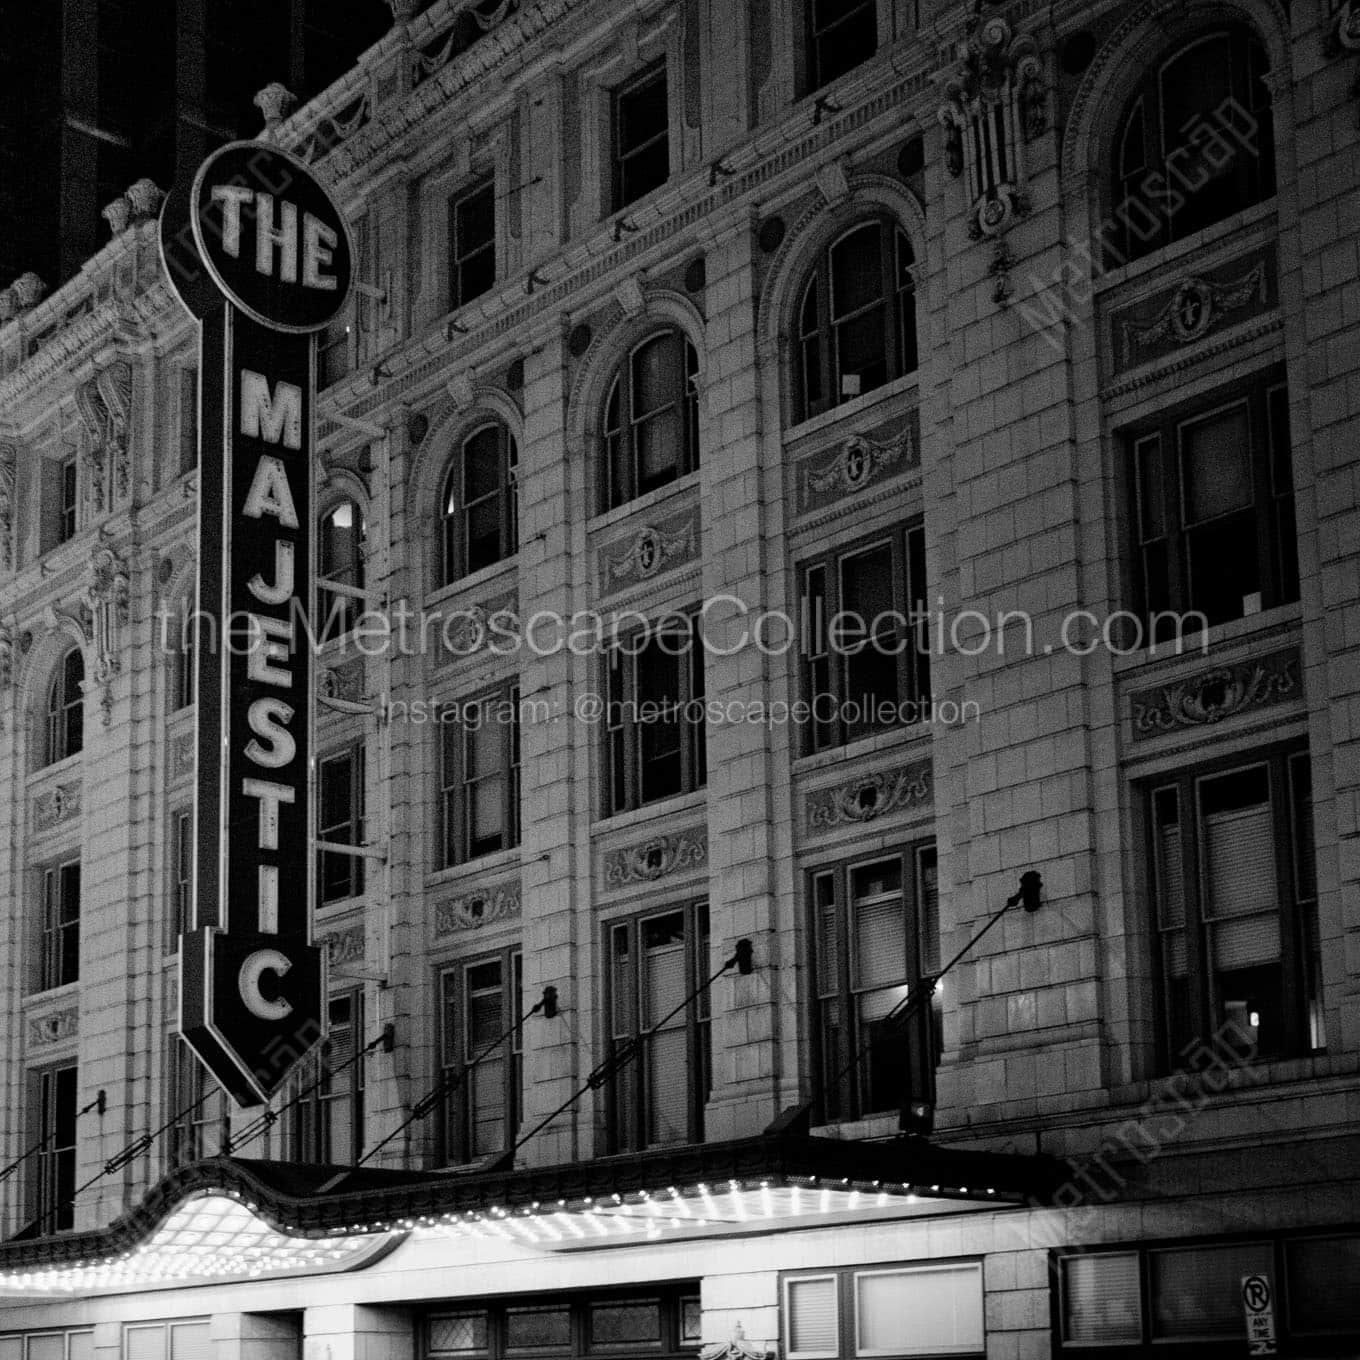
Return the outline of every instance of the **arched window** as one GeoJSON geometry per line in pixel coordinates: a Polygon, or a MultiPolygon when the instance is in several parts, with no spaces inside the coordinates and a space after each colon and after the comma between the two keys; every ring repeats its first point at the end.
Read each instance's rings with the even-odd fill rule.
{"type": "Polygon", "coordinates": [[[1147,72],[1119,125],[1112,149],[1113,238],[1105,240],[1110,268],[1142,257],[1272,196],[1275,191],[1274,129],[1265,49],[1245,28],[1232,27],[1203,33],[1164,54],[1147,72]]]}
{"type": "Polygon", "coordinates": [[[83,743],[83,695],[84,667],[80,647],[73,647],[65,655],[55,671],[48,693],[44,758],[44,765],[55,763],[81,751],[83,743]]]}
{"type": "Polygon", "coordinates": [[[818,260],[801,296],[796,328],[795,378],[797,420],[805,420],[914,371],[918,364],[913,247],[903,230],[885,219],[860,224],[838,237],[818,260]]]}
{"type": "MultiPolygon", "coordinates": [[[[318,552],[318,566],[322,581],[358,590],[364,587],[363,547],[365,524],[362,508],[353,499],[345,499],[332,506],[321,519],[318,552]]],[[[323,587],[321,591],[321,637],[331,639],[343,635],[355,626],[362,608],[362,600],[353,596],[323,587]]]]}
{"type": "Polygon", "coordinates": [[[650,335],[633,348],[612,383],[605,405],[603,424],[605,455],[603,509],[612,509],[671,482],[699,467],[698,396],[698,357],[694,348],[680,330],[670,329],[650,335]]]}
{"type": "Polygon", "coordinates": [[[463,437],[458,455],[452,459],[444,482],[442,502],[442,584],[446,585],[512,556],[517,550],[517,496],[518,456],[516,442],[504,424],[490,421],[463,437]]]}

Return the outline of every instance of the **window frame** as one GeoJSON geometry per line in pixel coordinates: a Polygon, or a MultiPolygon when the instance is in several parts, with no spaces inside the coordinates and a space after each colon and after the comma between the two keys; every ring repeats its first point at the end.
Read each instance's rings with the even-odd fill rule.
{"type": "Polygon", "coordinates": [[[901,1112],[913,1103],[935,1104],[935,1074],[942,1052],[942,1004],[937,992],[904,1034],[904,1067],[897,1102],[878,1109],[866,1108],[866,1073],[870,1059],[858,1015],[858,997],[899,985],[910,989],[940,966],[938,848],[931,835],[879,850],[866,850],[826,863],[811,866],[804,872],[811,1012],[810,1037],[816,1108],[823,1123],[843,1123],[901,1112]],[[855,985],[852,906],[865,900],[853,897],[855,872],[895,860],[899,867],[904,930],[902,983],[863,988],[855,985]],[[824,992],[821,985],[822,937],[818,884],[829,879],[834,883],[835,941],[835,992],[824,992]],[[926,863],[933,860],[936,882],[934,913],[935,941],[928,939],[929,922],[924,911],[926,863]],[[831,1002],[841,1016],[834,1056],[830,1051],[824,1012],[831,1002]],[[828,1087],[833,1076],[838,1084],[833,1108],[828,1087]]]}
{"type": "Polygon", "coordinates": [[[59,495],[56,546],[69,542],[76,536],[79,530],[79,505],[80,483],[78,458],[73,454],[60,460],[59,495]]]}
{"type": "Polygon", "coordinates": [[[807,96],[824,89],[873,59],[883,45],[879,31],[879,0],[853,0],[845,7],[849,10],[819,28],[817,21],[818,0],[802,0],[803,66],[802,95],[807,96]],[[861,17],[866,10],[872,15],[874,34],[874,48],[848,65],[841,66],[828,74],[823,73],[824,68],[835,64],[821,61],[821,44],[833,38],[835,31],[861,17]]]}
{"type": "Polygon", "coordinates": [[[200,416],[199,371],[198,364],[189,362],[181,365],[176,371],[177,395],[177,457],[176,478],[197,470],[199,464],[200,442],[199,432],[200,416]]]}
{"type": "Polygon", "coordinates": [[[678,610],[617,640],[602,659],[606,711],[601,733],[601,753],[603,816],[607,818],[673,798],[693,794],[707,786],[706,722],[702,713],[696,721],[683,716],[695,705],[702,705],[706,694],[704,649],[700,610],[678,610]],[[680,774],[679,789],[645,797],[645,744],[641,735],[647,723],[624,720],[654,701],[639,699],[638,664],[654,645],[666,654],[659,639],[679,631],[670,626],[683,618],[689,622],[689,645],[677,661],[678,710],[680,774]],[[651,639],[641,648],[634,641],[645,634],[651,639]]]}
{"type": "Polygon", "coordinates": [[[364,994],[361,986],[330,993],[327,999],[327,1036],[317,1048],[313,1060],[302,1068],[297,1080],[299,1090],[289,1140],[292,1159],[299,1163],[334,1164],[334,1122],[337,1106],[342,1114],[348,1101],[349,1144],[356,1160],[364,1150],[365,1111],[364,1106],[366,1053],[364,1045],[364,994]],[[348,1006],[354,1059],[344,1071],[333,1075],[329,1070],[332,1036],[337,1025],[335,1011],[338,1006],[348,1006]],[[340,1089],[329,1089],[338,1074],[340,1089]]]}
{"type": "Polygon", "coordinates": [[[326,583],[331,582],[362,591],[366,588],[366,562],[367,520],[366,507],[357,495],[346,493],[327,502],[316,521],[317,599],[319,615],[319,638],[322,644],[338,640],[353,631],[366,607],[365,600],[331,590],[326,583]],[[326,561],[330,544],[328,526],[340,509],[350,505],[356,518],[353,553],[350,559],[339,563],[339,569],[328,568],[326,561]]]}
{"type": "Polygon", "coordinates": [[[609,92],[609,111],[610,213],[618,213],[669,183],[676,170],[672,136],[670,99],[671,95],[669,63],[663,56],[648,63],[611,88],[609,92]],[[660,84],[667,113],[665,131],[625,151],[623,143],[623,107],[625,101],[656,83],[660,84]],[[664,141],[667,154],[667,174],[662,180],[629,195],[625,186],[628,162],[643,156],[656,145],[664,141]]]}
{"type": "Polygon", "coordinates": [[[885,212],[865,214],[846,224],[822,245],[796,292],[796,307],[790,327],[790,366],[793,378],[793,424],[800,424],[920,371],[920,346],[917,276],[919,262],[915,244],[904,224],[885,212]],[[872,225],[878,228],[880,291],[876,299],[844,315],[833,315],[836,292],[832,255],[850,237],[872,225]],[[882,333],[885,374],[883,382],[855,393],[845,393],[839,342],[840,329],[877,308],[883,311],[882,333]],[[818,395],[813,398],[809,376],[812,366],[808,353],[815,344],[818,395]],[[816,325],[806,325],[809,302],[815,307],[816,325]],[[905,249],[910,258],[904,263],[901,252],[905,249]]]}
{"type": "Polygon", "coordinates": [[[701,896],[652,906],[606,920],[601,924],[604,973],[602,1026],[604,1047],[612,1054],[631,1049],[631,1055],[611,1074],[604,1103],[604,1141],[610,1154],[703,1142],[705,1107],[712,1089],[711,999],[708,989],[697,990],[711,975],[711,933],[708,898],[701,896]],[[687,1132],[679,1143],[652,1141],[647,1131],[653,1107],[646,1077],[646,1033],[642,1027],[644,978],[641,966],[645,926],[673,915],[683,916],[684,995],[695,994],[678,1022],[671,1021],[666,1032],[683,1029],[685,1035],[687,1132]],[[614,945],[620,931],[628,933],[627,979],[630,996],[620,997],[614,945]]]}
{"type": "MultiPolygon", "coordinates": [[[[1180,403],[1150,419],[1135,422],[1118,431],[1124,459],[1124,483],[1127,502],[1127,555],[1131,592],[1150,642],[1160,643],[1168,637],[1160,628],[1178,617],[1184,625],[1206,611],[1198,607],[1192,575],[1190,538],[1197,529],[1250,512],[1255,524],[1260,613],[1297,603],[1300,597],[1297,523],[1292,475],[1294,450],[1280,445],[1290,434],[1289,384],[1283,368],[1274,367],[1218,389],[1197,401],[1180,403]],[[1184,430],[1244,406],[1247,414],[1252,495],[1252,505],[1192,523],[1185,467],[1184,430]],[[1143,447],[1156,444],[1160,479],[1160,508],[1150,505],[1144,476],[1143,447]],[[1161,545],[1166,557],[1166,602],[1158,604],[1150,578],[1149,555],[1161,545]],[[1156,513],[1164,527],[1162,533],[1149,532],[1149,518],[1156,513]],[[1288,485],[1280,486],[1287,471],[1288,485]]],[[[1235,620],[1209,621],[1210,628],[1235,620]]],[[[1239,618],[1257,617],[1243,612],[1239,618]]]]}
{"type": "Polygon", "coordinates": [[[836,1267],[782,1270],[778,1276],[780,1323],[780,1343],[787,1360],[887,1360],[892,1357],[986,1356],[987,1350],[986,1290],[984,1280],[984,1261],[979,1255],[921,1261],[903,1260],[869,1261],[836,1267]],[[927,1349],[861,1350],[859,1346],[860,1303],[858,1281],[865,1277],[888,1275],[926,1276],[966,1270],[976,1278],[978,1305],[977,1319],[983,1336],[978,1347],[960,1346],[927,1349]],[[794,1350],[791,1343],[792,1311],[790,1304],[791,1287],[798,1284],[829,1279],[835,1282],[835,1302],[836,1350],[794,1350]]]}
{"type": "Polygon", "coordinates": [[[229,1155],[231,1133],[231,1103],[220,1086],[210,1075],[197,1055],[178,1033],[167,1034],[169,1058],[169,1103],[165,1118],[171,1122],[168,1160],[170,1166],[175,1167],[211,1156],[229,1155]],[[210,1151],[208,1140],[216,1134],[218,1150],[210,1151]]]}
{"type": "Polygon", "coordinates": [[[447,1084],[445,1100],[442,1104],[441,1166],[463,1165],[512,1147],[523,1119],[523,1027],[506,1042],[501,1088],[503,1137],[500,1149],[475,1152],[472,1131],[475,1120],[473,1089],[467,1078],[476,1053],[470,1052],[468,1006],[473,994],[467,977],[475,969],[494,963],[500,967],[500,1032],[510,1030],[523,1014],[523,950],[517,941],[496,951],[484,952],[439,967],[436,984],[440,1010],[439,1056],[440,1075],[447,1084]]]}
{"type": "MultiPolygon", "coordinates": [[[[1145,826],[1143,853],[1148,885],[1148,939],[1156,991],[1157,1055],[1162,1071],[1173,1072],[1177,1058],[1196,1046],[1209,1043],[1228,1021],[1213,1021],[1208,932],[1215,920],[1204,915],[1207,887],[1200,788],[1206,781],[1266,768],[1270,801],[1278,910],[1284,1044],[1282,1051],[1259,1053],[1253,1060],[1269,1061],[1327,1051],[1310,1049],[1310,993],[1315,987],[1317,1003],[1322,1007],[1321,979],[1308,959],[1317,922],[1317,898],[1300,897],[1300,833],[1295,770],[1311,766],[1311,753],[1305,741],[1291,740],[1212,759],[1139,782],[1145,826]],[[1164,791],[1175,791],[1182,860],[1181,885],[1188,988],[1187,1021],[1193,1031],[1178,1050],[1173,1036],[1161,918],[1162,888],[1155,800],[1164,791]],[[1187,831],[1186,808],[1193,814],[1187,831]]],[[[1316,846],[1314,842],[1312,883],[1316,886],[1316,846]]]]}
{"type": "Polygon", "coordinates": [[[641,497],[672,485],[698,470],[701,460],[699,395],[700,367],[698,348],[683,327],[677,324],[653,327],[629,346],[613,374],[600,410],[599,509],[602,514],[632,503],[641,497]],[[639,433],[648,423],[671,411],[677,412],[680,426],[679,456],[673,473],[644,488],[640,465],[639,433]],[[638,393],[637,362],[644,350],[661,341],[681,346],[674,372],[666,403],[637,415],[638,393]]]}
{"type": "Polygon", "coordinates": [[[179,937],[193,929],[193,897],[194,881],[193,872],[195,845],[195,818],[192,806],[172,808],[168,818],[171,829],[167,924],[168,928],[167,953],[177,950],[179,937]]]}
{"type": "MultiPolygon", "coordinates": [[[[801,618],[807,632],[801,652],[800,687],[813,715],[802,725],[802,756],[841,748],[867,737],[913,725],[896,722],[852,729],[844,713],[850,696],[848,670],[854,654],[831,647],[830,623],[845,610],[842,573],[844,562],[887,544],[892,552],[892,609],[899,617],[890,628],[899,649],[896,653],[896,701],[899,709],[908,702],[916,705],[925,718],[932,696],[928,623],[924,613],[929,607],[929,583],[925,563],[926,544],[923,518],[918,515],[848,542],[834,544],[815,556],[798,561],[796,568],[801,618]],[[822,574],[825,629],[815,605],[811,585],[813,574],[822,574]],[[836,715],[826,722],[817,715],[829,706],[836,715]],[[904,633],[915,617],[914,639],[908,642],[904,633]],[[821,688],[820,667],[825,666],[826,688],[821,688]],[[829,705],[819,703],[819,695],[830,695],[829,705]]],[[[887,629],[874,633],[875,638],[887,637],[887,629]]]]}
{"type": "Polygon", "coordinates": [[[448,197],[447,274],[448,312],[454,312],[494,290],[500,277],[498,238],[499,207],[496,192],[496,173],[492,170],[467,180],[448,197]],[[489,192],[491,202],[490,238],[465,251],[460,250],[460,208],[489,192]],[[491,276],[485,286],[475,291],[467,291],[462,285],[462,270],[466,262],[485,253],[489,249],[491,256],[491,276]]]}
{"type": "MultiPolygon", "coordinates": [[[[317,759],[317,836],[319,840],[362,847],[366,836],[366,809],[365,805],[366,753],[364,742],[360,738],[345,746],[333,749],[317,759]],[[322,825],[327,767],[338,766],[343,762],[348,764],[348,815],[345,820],[322,825]]],[[[363,854],[345,855],[330,851],[318,851],[317,856],[317,905],[323,907],[362,896],[366,887],[366,863],[363,854]],[[342,861],[346,865],[346,891],[332,896],[327,893],[327,867],[342,861]]]]}
{"type": "Polygon", "coordinates": [[[53,670],[48,686],[46,716],[43,740],[43,761],[40,768],[46,768],[83,752],[85,660],[80,644],[73,644],[63,652],[53,670]],[[74,677],[71,667],[72,659],[79,668],[79,678],[74,677]],[[72,687],[76,692],[74,699],[71,693],[72,687]]]}
{"type": "Polygon", "coordinates": [[[40,1225],[40,1232],[58,1232],[70,1230],[75,1226],[72,1198],[78,1161],[79,1065],[72,1061],[30,1071],[34,1119],[32,1144],[37,1147],[30,1182],[33,1213],[29,1216],[40,1225]],[[62,1080],[68,1073],[70,1077],[69,1113],[57,1106],[63,1099],[62,1080]],[[60,1134],[62,1124],[68,1122],[71,1130],[71,1143],[52,1143],[60,1134]]]}
{"type": "Polygon", "coordinates": [[[42,919],[39,936],[37,980],[36,992],[45,992],[76,983],[80,980],[81,916],[81,863],[79,855],[47,865],[40,871],[42,919]],[[74,913],[70,911],[72,886],[74,890],[74,913]]]}
{"type": "Polygon", "coordinates": [[[518,442],[507,424],[497,417],[489,417],[463,430],[453,455],[447,461],[440,487],[439,526],[440,589],[451,586],[471,575],[508,561],[518,554],[518,509],[519,463],[518,442]],[[467,449],[470,443],[489,428],[497,431],[498,484],[495,490],[470,503],[466,494],[467,449]],[[474,508],[489,501],[496,497],[500,540],[498,556],[474,568],[470,566],[468,519],[474,508]]]}
{"type": "Polygon", "coordinates": [[[520,692],[518,682],[505,681],[477,692],[465,700],[444,706],[440,714],[437,762],[439,785],[439,825],[440,867],[450,868],[517,848],[521,838],[520,741],[520,692]],[[465,720],[471,709],[489,705],[511,705],[511,722],[494,722],[501,735],[500,760],[496,774],[469,778],[468,737],[471,731],[465,720]],[[493,848],[475,850],[470,821],[474,806],[466,790],[474,783],[497,777],[503,781],[501,808],[502,825],[501,844],[493,848]]]}

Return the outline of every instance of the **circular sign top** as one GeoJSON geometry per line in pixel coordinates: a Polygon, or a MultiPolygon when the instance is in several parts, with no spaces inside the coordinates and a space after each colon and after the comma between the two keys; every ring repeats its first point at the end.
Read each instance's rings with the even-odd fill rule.
{"type": "Polygon", "coordinates": [[[198,170],[190,195],[190,216],[195,246],[214,283],[231,303],[261,325],[280,331],[299,333],[320,330],[337,316],[347,301],[352,281],[353,251],[347,221],[305,164],[278,148],[255,142],[237,142],[224,146],[209,156],[198,170]]]}

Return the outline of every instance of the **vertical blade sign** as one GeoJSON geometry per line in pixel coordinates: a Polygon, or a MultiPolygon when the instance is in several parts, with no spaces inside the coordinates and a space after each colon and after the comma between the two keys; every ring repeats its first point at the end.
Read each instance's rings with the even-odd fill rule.
{"type": "Polygon", "coordinates": [[[217,151],[201,165],[190,191],[169,195],[159,224],[163,263],[180,300],[200,321],[200,457],[199,576],[195,650],[197,778],[193,927],[180,941],[180,1031],[214,1077],[243,1106],[266,1102],[323,1031],[321,955],[309,941],[314,885],[312,778],[313,660],[309,648],[315,577],[313,486],[316,332],[339,315],[349,296],[353,255],[346,220],[305,165],[274,146],[236,142],[217,151]]]}

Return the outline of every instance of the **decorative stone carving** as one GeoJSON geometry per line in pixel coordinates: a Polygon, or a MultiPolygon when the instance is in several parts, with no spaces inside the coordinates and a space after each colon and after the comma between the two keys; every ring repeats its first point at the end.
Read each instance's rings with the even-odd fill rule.
{"type": "Polygon", "coordinates": [[[995,244],[990,272],[995,279],[994,298],[999,305],[1007,304],[1014,291],[1009,278],[1010,256],[1000,242],[1012,226],[1030,213],[1024,144],[1045,132],[1047,125],[1047,92],[1037,44],[1032,35],[1017,35],[1006,18],[998,15],[983,19],[980,0],[976,1],[956,64],[944,75],[945,100],[937,114],[946,134],[946,167],[956,179],[966,175],[970,205],[969,234],[973,240],[989,239],[995,244]]]}
{"type": "Polygon", "coordinates": [[[13,539],[13,519],[16,490],[17,447],[10,443],[0,443],[0,570],[10,571],[14,564],[13,539]]]}
{"type": "Polygon", "coordinates": [[[755,1344],[746,1340],[742,1324],[739,1320],[733,1328],[731,1341],[725,1342],[717,1342],[704,1346],[699,1352],[699,1360],[774,1360],[775,1349],[771,1342],[755,1344]]]}
{"type": "Polygon", "coordinates": [[[132,373],[127,361],[116,360],[76,390],[76,404],[87,436],[85,448],[86,489],[92,513],[99,514],[112,509],[115,496],[122,498],[128,494],[130,478],[129,434],[132,399],[132,373]]]}
{"type": "Polygon", "coordinates": [[[267,130],[273,130],[284,120],[290,107],[296,103],[296,96],[278,81],[271,83],[256,93],[252,102],[262,112],[267,130]]]}
{"type": "Polygon", "coordinates": [[[76,817],[80,813],[82,791],[79,782],[58,785],[37,797],[33,805],[33,825],[38,832],[44,832],[76,817]]]}
{"type": "Polygon", "coordinates": [[[814,179],[819,192],[828,206],[834,206],[848,197],[850,190],[848,168],[848,161],[843,157],[820,166],[814,173],[814,179]]]}
{"type": "Polygon", "coordinates": [[[602,588],[607,593],[631,584],[647,581],[663,572],[699,556],[700,527],[697,507],[690,507],[681,513],[652,524],[643,525],[622,538],[607,545],[601,550],[599,563],[602,588]]]}
{"type": "Polygon", "coordinates": [[[639,276],[631,275],[620,282],[613,291],[613,297],[628,317],[632,318],[641,314],[645,306],[645,297],[639,276]]]}
{"type": "Polygon", "coordinates": [[[700,825],[674,833],[655,837],[606,853],[602,862],[602,876],[605,889],[618,889],[634,884],[654,882],[667,876],[702,867],[708,863],[708,843],[706,829],[700,825]]]}
{"type": "Polygon", "coordinates": [[[461,370],[453,375],[446,384],[446,390],[453,403],[455,410],[460,414],[470,409],[475,401],[475,393],[471,374],[466,370],[461,370]]]}
{"type": "Polygon", "coordinates": [[[127,188],[125,195],[137,220],[144,220],[154,217],[158,214],[164,194],[151,178],[143,177],[127,188]]]}
{"type": "Polygon", "coordinates": [[[822,452],[798,463],[797,501],[800,513],[863,491],[887,477],[920,464],[919,412],[913,411],[910,419],[895,438],[883,440],[864,434],[852,434],[828,453],[822,452]]]}
{"type": "Polygon", "coordinates": [[[460,606],[447,613],[442,619],[440,636],[442,648],[449,658],[466,658],[476,654],[488,644],[493,626],[512,634],[517,628],[517,596],[512,592],[467,606],[460,606]]]}
{"type": "Polygon", "coordinates": [[[112,716],[112,680],[121,670],[122,635],[128,624],[130,607],[130,577],[126,561],[118,551],[109,545],[97,545],[92,553],[89,579],[85,594],[85,602],[91,613],[91,636],[94,652],[93,682],[103,686],[101,704],[104,726],[110,725],[112,716]]]}
{"type": "Polygon", "coordinates": [[[30,1018],[28,1024],[29,1045],[36,1047],[48,1045],[77,1036],[79,1031],[79,1008],[73,1007],[30,1018]]]}
{"type": "Polygon", "coordinates": [[[475,890],[435,905],[435,932],[437,937],[442,938],[464,931],[477,929],[495,922],[518,917],[521,911],[521,888],[517,881],[475,890]]]}
{"type": "MultiPolygon", "coordinates": [[[[501,0],[494,7],[484,3],[463,8],[452,19],[446,32],[412,53],[412,84],[418,85],[440,71],[450,60],[464,52],[488,32],[498,26],[519,9],[521,0],[501,0]]],[[[394,13],[410,0],[387,0],[394,8],[394,13]]]]}
{"type": "Polygon", "coordinates": [[[901,767],[868,773],[842,784],[808,794],[805,807],[808,831],[825,831],[846,825],[861,825],[894,814],[902,814],[930,807],[933,802],[933,773],[931,761],[927,759],[901,767]]]}
{"type": "Polygon", "coordinates": [[[1346,0],[1339,7],[1335,17],[1332,33],[1333,40],[1338,49],[1350,52],[1360,52],[1360,0],[1346,0]]]}
{"type": "Polygon", "coordinates": [[[1131,697],[1133,739],[1137,742],[1184,729],[1215,725],[1230,718],[1303,697],[1302,663],[1298,649],[1290,648],[1265,657],[1200,672],[1176,683],[1134,693],[1131,697]]]}
{"type": "Polygon", "coordinates": [[[357,925],[323,935],[316,942],[326,949],[329,964],[333,967],[349,963],[362,962],[365,956],[366,946],[366,933],[363,925],[357,925]]]}
{"type": "Polygon", "coordinates": [[[8,689],[13,684],[14,670],[14,655],[15,645],[11,627],[0,619],[0,691],[8,689]]]}
{"type": "Polygon", "coordinates": [[[192,731],[175,736],[173,740],[170,761],[172,779],[176,779],[193,776],[196,762],[194,738],[192,731]]]}
{"type": "Polygon", "coordinates": [[[47,291],[45,283],[34,273],[30,271],[23,274],[10,286],[20,312],[28,310],[37,305],[47,291]]]}
{"type": "Polygon", "coordinates": [[[127,230],[132,218],[132,205],[125,195],[114,200],[101,209],[101,214],[108,223],[113,237],[117,237],[127,230]]]}
{"type": "Polygon", "coordinates": [[[1130,327],[1129,333],[1132,349],[1143,349],[1170,337],[1178,346],[1193,343],[1206,335],[1220,317],[1242,309],[1255,297],[1264,303],[1266,275],[1264,265],[1258,264],[1245,275],[1226,288],[1195,276],[1185,279],[1178,286],[1160,316],[1147,328],[1130,327]]]}

